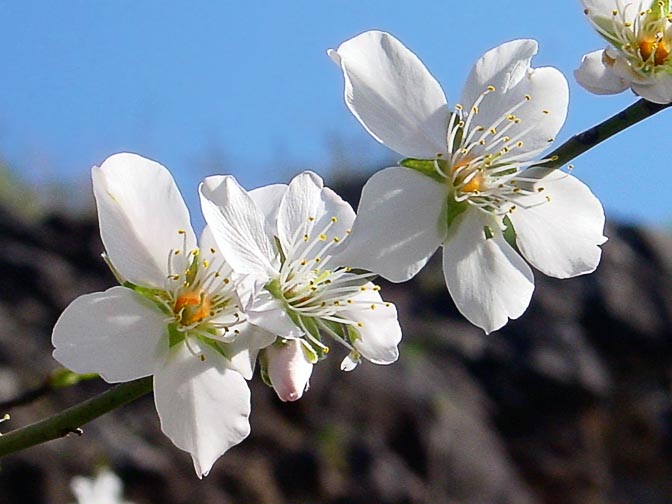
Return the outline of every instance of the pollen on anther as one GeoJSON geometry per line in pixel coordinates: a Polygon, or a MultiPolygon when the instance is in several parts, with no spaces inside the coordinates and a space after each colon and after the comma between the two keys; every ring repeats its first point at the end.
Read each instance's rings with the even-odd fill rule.
{"type": "Polygon", "coordinates": [[[494,92],[496,90],[495,86],[491,85],[490,85],[485,89],[490,92],[494,92]]]}
{"type": "Polygon", "coordinates": [[[347,302],[347,304],[353,304],[353,300],[352,299],[348,299],[347,302]]]}
{"type": "Polygon", "coordinates": [[[546,201],[550,203],[551,199],[551,197],[549,196],[547,196],[545,197],[546,201]]]}
{"type": "Polygon", "coordinates": [[[384,303],[385,307],[389,307],[387,308],[391,307],[391,303],[387,302],[384,303]]]}
{"type": "Polygon", "coordinates": [[[306,241],[306,242],[310,240],[308,239],[310,239],[308,234],[304,234],[304,238],[303,236],[304,241],[306,241]]]}
{"type": "Polygon", "coordinates": [[[361,290],[362,292],[367,290],[369,289],[365,286],[361,286],[360,288],[360,292],[361,290]]]}
{"type": "Polygon", "coordinates": [[[179,229],[178,232],[178,234],[183,235],[187,234],[186,233],[186,231],[182,229],[179,229]]]}
{"type": "Polygon", "coordinates": [[[336,237],[335,238],[334,236],[333,241],[336,243],[340,242],[340,238],[336,237]]]}
{"type": "Polygon", "coordinates": [[[209,248],[211,254],[215,254],[216,252],[216,250],[215,249],[211,247],[210,250],[209,248]]]}
{"type": "Polygon", "coordinates": [[[201,362],[205,362],[206,358],[207,357],[203,354],[201,354],[200,353],[199,358],[201,362]]]}
{"type": "Polygon", "coordinates": [[[180,253],[180,250],[176,249],[173,251],[174,255],[180,255],[181,251],[180,253]]]}
{"type": "Polygon", "coordinates": [[[322,260],[318,257],[317,257],[313,259],[315,260],[314,261],[317,263],[318,263],[322,260]]]}
{"type": "Polygon", "coordinates": [[[525,101],[530,101],[532,100],[532,96],[528,94],[527,93],[524,97],[525,101]]]}
{"type": "Polygon", "coordinates": [[[377,285],[374,285],[372,289],[372,290],[376,291],[376,292],[381,290],[381,287],[377,285]]]}
{"type": "Polygon", "coordinates": [[[306,259],[302,259],[300,262],[301,267],[302,266],[305,266],[307,264],[307,260],[306,259]]]}
{"type": "Polygon", "coordinates": [[[224,284],[228,284],[230,283],[230,279],[228,278],[224,278],[223,281],[224,284]]]}
{"type": "Polygon", "coordinates": [[[375,304],[371,304],[370,307],[371,310],[375,310],[376,307],[375,304]]]}
{"type": "Polygon", "coordinates": [[[522,148],[524,144],[525,143],[521,140],[516,143],[516,146],[520,148],[521,146],[522,148]]]}
{"type": "Polygon", "coordinates": [[[339,220],[335,217],[331,217],[331,219],[330,219],[332,223],[335,223],[339,220]]]}
{"type": "Polygon", "coordinates": [[[509,213],[513,213],[516,210],[516,206],[514,205],[510,207],[508,211],[509,213]]]}
{"type": "Polygon", "coordinates": [[[550,114],[550,111],[548,109],[544,109],[543,108],[542,113],[546,115],[550,114]]]}
{"type": "Polygon", "coordinates": [[[537,190],[538,192],[542,192],[546,189],[543,187],[538,187],[537,190]]]}
{"type": "Polygon", "coordinates": [[[326,241],[327,239],[327,235],[325,234],[320,234],[319,236],[319,240],[322,241],[326,241]]]}
{"type": "Polygon", "coordinates": [[[311,222],[313,222],[317,219],[313,216],[309,216],[308,219],[311,222]]]}
{"type": "Polygon", "coordinates": [[[361,322],[357,322],[357,326],[361,328],[362,327],[364,327],[364,324],[361,322]]]}

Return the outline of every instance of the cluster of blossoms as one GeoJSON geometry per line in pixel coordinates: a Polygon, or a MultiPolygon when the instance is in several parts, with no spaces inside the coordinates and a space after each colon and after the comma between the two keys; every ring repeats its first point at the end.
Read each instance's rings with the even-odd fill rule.
{"type": "Polygon", "coordinates": [[[576,80],[589,91],[599,94],[615,94],[630,88],[637,94],[652,102],[663,104],[672,102],[672,14],[669,0],[582,0],[585,15],[596,30],[610,45],[606,49],[592,52],[584,56],[581,66],[575,73],[576,80]]]}
{"type": "MultiPolygon", "coordinates": [[[[603,207],[589,189],[571,174],[544,167],[554,157],[545,154],[564,122],[568,105],[568,84],[557,69],[530,67],[538,46],[534,40],[512,40],[485,53],[472,68],[459,101],[450,107],[442,89],[417,56],[387,32],[369,31],[347,41],[328,54],[343,72],[347,107],[374,138],[405,158],[400,163],[375,173],[364,186],[357,214],[313,172],[303,172],[287,183],[245,191],[232,176],[210,176],[202,182],[198,193],[207,225],[197,241],[186,207],[170,173],[162,165],[134,154],[116,154],[91,171],[105,259],[121,285],[75,299],[60,317],[53,331],[54,357],[76,373],[96,373],[112,384],[153,376],[155,403],[163,431],[175,445],[191,454],[198,477],[206,476],[219,456],[249,435],[250,393],[248,385],[258,363],[261,376],[283,401],[298,400],[306,390],[315,364],[326,357],[333,342],[347,349],[340,369],[353,370],[363,358],[379,365],[396,362],[401,335],[395,306],[381,297],[376,276],[398,283],[413,278],[441,246],[445,283],[461,314],[488,333],[498,329],[527,310],[534,288],[532,268],[561,279],[589,273],[598,266],[605,237],[603,207]]],[[[588,18],[613,47],[587,56],[576,77],[585,87],[601,94],[630,88],[651,101],[672,101],[670,2],[583,0],[588,18]]]]}
{"type": "Polygon", "coordinates": [[[121,285],[75,299],[59,318],[53,330],[54,358],[76,373],[97,373],[109,383],[124,382],[153,375],[155,403],[163,431],[175,445],[191,454],[198,477],[206,475],[219,456],[249,435],[250,393],[246,381],[252,377],[257,359],[261,364],[261,374],[282,400],[298,400],[307,388],[313,365],[329,352],[325,337],[342,344],[349,350],[341,368],[351,371],[362,357],[383,365],[396,361],[401,333],[394,305],[382,299],[370,273],[355,272],[338,260],[339,250],[346,241],[355,216],[353,209],[311,172],[299,174],[287,185],[273,185],[247,192],[231,177],[210,177],[202,184],[201,194],[207,226],[198,241],[190,224],[189,213],[170,173],[163,166],[134,154],[116,154],[91,171],[105,258],[121,285]]]}

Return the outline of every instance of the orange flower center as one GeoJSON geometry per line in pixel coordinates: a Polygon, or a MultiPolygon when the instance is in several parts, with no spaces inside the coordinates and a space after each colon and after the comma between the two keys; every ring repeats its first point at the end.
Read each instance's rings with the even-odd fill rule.
{"type": "Polygon", "coordinates": [[[658,40],[655,38],[648,37],[639,41],[639,51],[642,58],[645,62],[653,56],[654,65],[663,65],[670,53],[670,49],[664,40],[658,40]]]}
{"type": "Polygon", "coordinates": [[[484,182],[484,177],[480,172],[473,175],[473,170],[466,168],[472,160],[468,158],[466,158],[461,160],[452,167],[452,171],[456,176],[453,180],[454,185],[459,188],[458,191],[473,193],[480,192],[484,182]],[[470,177],[471,177],[466,184],[465,180],[470,177]]]}
{"type": "Polygon", "coordinates": [[[208,295],[202,290],[196,291],[187,291],[181,294],[176,301],[173,309],[174,313],[180,317],[180,323],[184,325],[190,325],[201,322],[210,315],[211,307],[211,301],[208,295]]]}

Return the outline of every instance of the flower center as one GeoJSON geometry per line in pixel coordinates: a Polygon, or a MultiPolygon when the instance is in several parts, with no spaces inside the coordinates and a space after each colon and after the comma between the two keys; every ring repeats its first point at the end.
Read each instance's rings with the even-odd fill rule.
{"type": "MultiPolygon", "coordinates": [[[[449,194],[449,222],[466,208],[467,204],[486,212],[502,215],[515,208],[514,202],[519,194],[536,194],[538,190],[532,189],[533,181],[527,178],[523,173],[526,168],[543,163],[544,159],[536,160],[535,156],[546,149],[546,145],[536,149],[523,149],[526,136],[551,112],[539,106],[530,95],[523,96],[500,115],[491,118],[487,123],[479,124],[479,115],[486,105],[497,106],[494,101],[501,102],[502,96],[487,97],[497,89],[489,85],[476,99],[469,110],[458,104],[451,115],[447,131],[447,153],[438,154],[434,162],[436,173],[447,182],[449,194]]],[[[555,139],[548,138],[548,145],[555,139]]]]}
{"type": "Polygon", "coordinates": [[[211,314],[212,305],[212,301],[209,295],[202,290],[187,290],[179,295],[176,299],[173,311],[179,320],[180,324],[187,326],[201,322],[211,314]]]}
{"type": "Polygon", "coordinates": [[[670,53],[670,50],[667,43],[660,37],[654,37],[648,36],[639,41],[638,47],[642,60],[647,61],[653,59],[653,64],[657,66],[664,64],[670,53]]]}
{"type": "MultiPolygon", "coordinates": [[[[339,223],[337,218],[325,216],[320,219],[309,217],[298,227],[289,243],[283,244],[286,248],[281,255],[283,259],[278,277],[267,284],[266,288],[275,298],[280,300],[290,318],[304,333],[307,340],[319,355],[327,354],[328,348],[321,341],[321,334],[328,334],[352,350],[351,336],[362,323],[353,318],[352,312],[359,304],[356,297],[365,291],[372,289],[378,291],[378,287],[366,285],[373,273],[357,273],[346,267],[330,267],[332,249],[344,240],[350,232],[339,223]]],[[[375,306],[368,300],[367,307],[375,306]]]]}

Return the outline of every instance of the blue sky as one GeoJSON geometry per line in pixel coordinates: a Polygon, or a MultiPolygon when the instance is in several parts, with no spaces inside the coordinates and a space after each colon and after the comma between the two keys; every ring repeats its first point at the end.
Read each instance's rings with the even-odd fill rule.
{"type": "MultiPolygon", "coordinates": [[[[488,49],[513,38],[536,38],[541,46],[532,66],[556,66],[568,76],[572,95],[568,120],[559,137],[561,141],[617,112],[636,100],[628,93],[614,97],[596,97],[579,88],[571,76],[582,55],[605,45],[585,21],[579,1],[544,2],[529,0],[489,2],[327,0],[267,1],[70,0],[0,3],[0,154],[32,185],[55,180],[75,183],[88,179],[90,167],[116,151],[133,151],[155,159],[172,170],[192,210],[196,211],[196,185],[205,174],[232,172],[248,187],[288,180],[295,171],[310,168],[329,178],[338,159],[335,150],[362,173],[397,157],[377,144],[354,120],[342,101],[342,75],[324,51],[367,29],[388,30],[419,55],[443,86],[450,103],[457,99],[465,76],[475,59],[488,49]]],[[[624,133],[575,160],[575,174],[588,183],[605,205],[609,218],[639,221],[651,224],[668,223],[672,217],[668,181],[669,110],[624,133]]]]}

